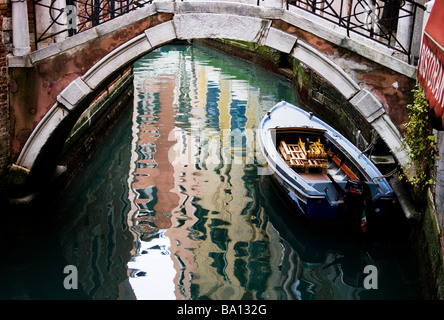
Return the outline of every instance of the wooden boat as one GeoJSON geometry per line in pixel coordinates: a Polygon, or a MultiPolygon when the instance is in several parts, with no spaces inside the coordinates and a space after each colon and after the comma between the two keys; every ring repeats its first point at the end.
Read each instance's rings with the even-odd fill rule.
{"type": "Polygon", "coordinates": [[[374,221],[385,219],[390,213],[395,196],[392,188],[372,161],[355,146],[336,130],[309,112],[283,101],[274,106],[264,117],[260,123],[258,135],[259,145],[274,179],[282,192],[311,223],[348,223],[364,231],[374,221]]]}

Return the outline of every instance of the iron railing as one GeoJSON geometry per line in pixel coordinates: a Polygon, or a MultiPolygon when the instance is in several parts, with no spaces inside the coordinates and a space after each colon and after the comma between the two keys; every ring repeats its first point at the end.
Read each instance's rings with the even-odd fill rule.
{"type": "MultiPolygon", "coordinates": [[[[358,34],[388,47],[406,56],[410,64],[411,62],[412,44],[415,25],[418,9],[425,10],[424,6],[412,0],[308,0],[302,1],[286,0],[286,7],[289,11],[291,7],[296,7],[337,25],[345,29],[348,37],[352,33],[358,34]],[[402,26],[403,30],[397,30],[402,26]]],[[[63,39],[108,21],[152,2],[154,0],[33,0],[34,8],[34,25],[36,50],[43,42],[54,42],[58,35],[63,39]],[[46,23],[37,23],[37,19],[45,19],[46,23]]],[[[262,1],[258,0],[256,4],[260,6],[262,1]]]]}
{"type": "Polygon", "coordinates": [[[424,6],[411,0],[384,0],[380,1],[372,0],[307,0],[303,1],[287,0],[287,10],[292,6],[299,8],[337,25],[345,29],[349,38],[351,33],[355,33],[384,45],[406,56],[410,64],[411,62],[412,49],[414,33],[417,17],[418,9],[425,10],[424,6]]]}
{"type": "Polygon", "coordinates": [[[35,45],[37,50],[40,44],[46,42],[54,42],[58,35],[64,38],[69,37],[88,29],[118,17],[152,2],[154,0],[67,0],[63,1],[59,0],[33,0],[35,45]],[[44,19],[46,24],[38,23],[37,19],[44,19]]]}

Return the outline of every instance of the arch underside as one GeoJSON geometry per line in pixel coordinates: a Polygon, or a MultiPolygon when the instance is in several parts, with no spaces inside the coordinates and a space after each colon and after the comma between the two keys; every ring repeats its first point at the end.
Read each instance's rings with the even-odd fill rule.
{"type": "Polygon", "coordinates": [[[231,14],[209,13],[179,13],[174,15],[172,20],[153,26],[110,52],[84,74],[73,81],[58,95],[57,101],[37,126],[22,149],[15,165],[30,171],[41,172],[35,177],[40,177],[53,170],[60,155],[63,145],[76,121],[107,82],[111,81],[117,72],[130,65],[139,58],[156,48],[177,39],[181,40],[206,38],[213,39],[224,38],[252,42],[269,47],[289,55],[308,66],[324,78],[343,95],[379,135],[390,149],[401,166],[406,165],[408,160],[405,152],[399,149],[401,135],[386,113],[382,104],[372,93],[362,88],[338,66],[318,51],[300,40],[294,35],[282,31],[272,26],[272,19],[231,14]]]}

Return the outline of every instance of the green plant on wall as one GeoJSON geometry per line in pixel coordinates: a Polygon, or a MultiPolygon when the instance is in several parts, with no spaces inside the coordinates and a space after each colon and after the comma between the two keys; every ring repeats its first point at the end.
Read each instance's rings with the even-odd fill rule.
{"type": "Polygon", "coordinates": [[[423,198],[428,187],[435,182],[432,176],[433,171],[435,167],[436,143],[433,133],[429,113],[429,104],[425,97],[422,89],[418,85],[412,90],[414,103],[407,105],[409,121],[405,125],[406,129],[402,145],[408,154],[415,173],[408,180],[412,187],[415,195],[423,198]]]}

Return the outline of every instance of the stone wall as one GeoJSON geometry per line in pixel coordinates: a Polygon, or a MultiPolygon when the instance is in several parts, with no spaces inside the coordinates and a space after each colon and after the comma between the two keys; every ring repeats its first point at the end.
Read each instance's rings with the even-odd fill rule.
{"type": "Polygon", "coordinates": [[[12,32],[11,27],[11,15],[10,0],[0,0],[0,195],[6,187],[6,174],[10,161],[10,130],[8,95],[8,86],[7,55],[12,50],[11,37],[12,32]]]}

